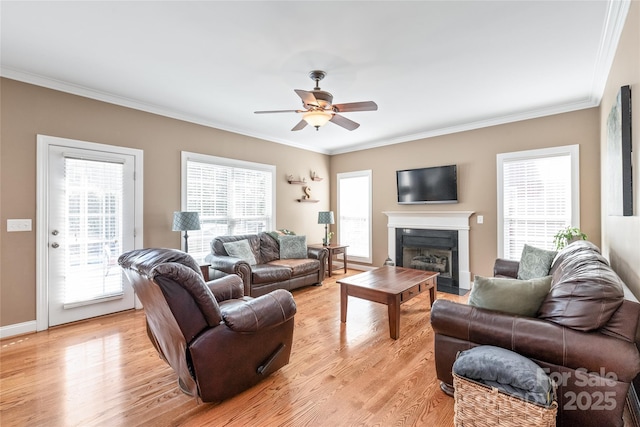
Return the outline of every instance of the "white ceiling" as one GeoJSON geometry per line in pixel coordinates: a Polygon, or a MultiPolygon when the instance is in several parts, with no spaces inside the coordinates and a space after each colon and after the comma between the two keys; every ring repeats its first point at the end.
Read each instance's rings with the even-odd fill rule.
{"type": "Polygon", "coordinates": [[[241,1],[181,1],[41,2],[1,1],[1,74],[6,77],[322,153],[334,154],[596,106],[599,102],[629,5],[628,1],[241,1]],[[298,109],[302,104],[294,89],[312,90],[314,84],[307,74],[314,69],[326,70],[327,76],[319,85],[334,95],[334,103],[374,100],[379,111],[343,113],[362,126],[350,132],[329,122],[318,131],[309,126],[295,133],[290,130],[301,118],[295,113],[256,115],[255,110],[298,109]]]}

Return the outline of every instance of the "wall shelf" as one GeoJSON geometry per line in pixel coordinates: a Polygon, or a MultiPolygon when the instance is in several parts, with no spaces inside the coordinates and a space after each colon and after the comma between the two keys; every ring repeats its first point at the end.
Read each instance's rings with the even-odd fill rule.
{"type": "Polygon", "coordinates": [[[292,184],[303,185],[307,184],[307,182],[305,181],[292,180],[288,180],[288,183],[294,185],[292,184]]]}
{"type": "Polygon", "coordinates": [[[318,203],[319,201],[320,200],[308,199],[297,199],[298,202],[313,203],[318,203]]]}

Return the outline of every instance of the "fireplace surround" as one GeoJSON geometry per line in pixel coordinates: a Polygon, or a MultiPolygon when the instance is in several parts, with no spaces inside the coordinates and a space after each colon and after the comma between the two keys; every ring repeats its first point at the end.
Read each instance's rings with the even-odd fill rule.
{"type": "Polygon", "coordinates": [[[459,277],[458,234],[458,230],[417,229],[409,228],[396,228],[396,265],[420,270],[433,271],[440,273],[437,279],[438,290],[451,293],[458,293],[459,285],[459,277]]]}
{"type": "MultiPolygon", "coordinates": [[[[469,218],[475,212],[469,211],[387,211],[383,212],[388,218],[388,256],[398,264],[398,256],[402,257],[402,247],[398,242],[397,235],[407,229],[414,230],[411,238],[407,239],[409,243],[414,243],[413,236],[417,237],[426,234],[436,238],[436,244],[431,248],[445,250],[446,253],[452,249],[443,249],[448,245],[443,243],[453,235],[457,235],[457,271],[451,271],[451,277],[457,276],[457,284],[450,281],[438,281],[438,289],[447,292],[464,294],[470,289],[471,277],[469,262],[469,218]],[[450,236],[443,240],[442,235],[450,236]],[[445,230],[449,233],[440,233],[445,230]]],[[[450,267],[454,268],[452,259],[450,267]]],[[[428,264],[431,260],[425,260],[428,264]]],[[[450,257],[454,256],[453,251],[450,257]]],[[[404,264],[404,259],[400,262],[404,264]]]]}

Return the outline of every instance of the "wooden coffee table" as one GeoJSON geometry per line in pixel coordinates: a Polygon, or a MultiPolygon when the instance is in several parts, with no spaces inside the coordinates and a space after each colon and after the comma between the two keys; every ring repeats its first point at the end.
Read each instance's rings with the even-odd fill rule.
{"type": "Polygon", "coordinates": [[[347,311],[347,298],[350,296],[388,305],[388,312],[390,335],[392,339],[398,339],[400,334],[400,305],[414,297],[428,290],[430,294],[430,306],[436,299],[436,278],[440,273],[400,267],[385,266],[380,268],[337,280],[341,288],[341,321],[346,323],[347,311]]]}

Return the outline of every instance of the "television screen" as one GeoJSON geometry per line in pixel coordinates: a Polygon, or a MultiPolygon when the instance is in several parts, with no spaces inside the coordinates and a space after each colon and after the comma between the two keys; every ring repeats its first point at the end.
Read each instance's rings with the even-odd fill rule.
{"type": "Polygon", "coordinates": [[[418,204],[441,203],[457,203],[457,169],[456,165],[446,165],[448,166],[431,167],[397,171],[397,192],[399,204],[418,204]]]}

